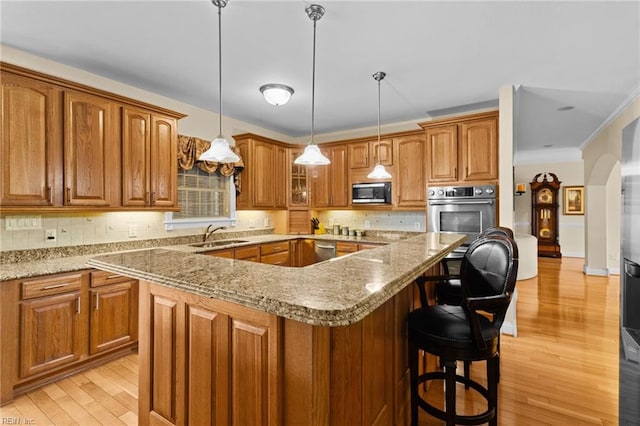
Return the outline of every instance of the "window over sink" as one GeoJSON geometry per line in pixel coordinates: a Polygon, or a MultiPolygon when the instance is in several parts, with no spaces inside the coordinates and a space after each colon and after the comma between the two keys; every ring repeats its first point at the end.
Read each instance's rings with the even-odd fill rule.
{"type": "Polygon", "coordinates": [[[235,187],[232,176],[226,177],[216,173],[207,173],[196,166],[189,170],[178,169],[178,204],[180,208],[180,212],[170,212],[166,214],[165,229],[169,230],[204,226],[213,223],[219,226],[231,226],[236,224],[235,187]]]}

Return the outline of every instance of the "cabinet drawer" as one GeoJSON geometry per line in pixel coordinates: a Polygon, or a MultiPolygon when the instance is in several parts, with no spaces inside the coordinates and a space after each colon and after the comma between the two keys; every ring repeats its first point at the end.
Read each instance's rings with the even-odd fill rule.
{"type": "Polygon", "coordinates": [[[384,244],[363,243],[359,243],[358,245],[358,249],[360,250],[373,249],[383,246],[384,244]]]}
{"type": "Polygon", "coordinates": [[[48,276],[21,282],[21,299],[29,299],[46,296],[65,293],[78,290],[81,288],[82,282],[82,273],[73,273],[75,274],[48,276]]]}
{"type": "Polygon", "coordinates": [[[132,280],[132,278],[128,277],[118,274],[110,272],[104,271],[91,271],[91,287],[96,287],[124,282],[132,280]]]}
{"type": "Polygon", "coordinates": [[[289,251],[274,253],[266,255],[261,255],[261,263],[283,266],[289,266],[290,262],[289,257],[289,251]]]}
{"type": "Polygon", "coordinates": [[[240,260],[245,260],[258,262],[260,257],[260,251],[259,246],[255,245],[253,246],[243,247],[235,249],[235,254],[234,258],[240,260]]]}
{"type": "Polygon", "coordinates": [[[262,256],[280,252],[289,251],[289,241],[284,241],[282,242],[270,243],[261,245],[261,254],[262,256]]]}
{"type": "Polygon", "coordinates": [[[336,245],[336,250],[337,252],[348,253],[352,253],[358,251],[358,244],[356,243],[344,242],[337,242],[336,245]]]}
{"type": "Polygon", "coordinates": [[[228,249],[224,250],[216,250],[200,253],[210,256],[226,258],[233,259],[234,257],[234,253],[233,249],[228,249]]]}

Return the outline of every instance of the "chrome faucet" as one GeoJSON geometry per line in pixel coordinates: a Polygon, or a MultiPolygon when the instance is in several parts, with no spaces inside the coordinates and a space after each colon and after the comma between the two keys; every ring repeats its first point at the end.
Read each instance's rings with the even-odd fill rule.
{"type": "Polygon", "coordinates": [[[203,242],[206,242],[209,237],[215,232],[218,230],[225,229],[226,229],[226,226],[222,226],[211,229],[213,226],[213,224],[210,224],[207,228],[203,236],[203,242]]]}

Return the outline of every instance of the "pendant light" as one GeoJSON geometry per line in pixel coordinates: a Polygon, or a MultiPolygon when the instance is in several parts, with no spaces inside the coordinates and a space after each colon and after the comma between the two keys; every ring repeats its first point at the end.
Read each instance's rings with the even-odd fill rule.
{"type": "Polygon", "coordinates": [[[199,161],[207,161],[223,163],[232,163],[240,161],[240,157],[232,151],[227,140],[223,137],[222,122],[222,56],[221,25],[221,9],[226,6],[228,0],[210,0],[218,9],[218,19],[219,61],[219,135],[213,140],[209,149],[200,155],[199,161]]]}
{"type": "Polygon", "coordinates": [[[391,174],[386,171],[385,167],[381,164],[380,159],[380,93],[380,81],[386,76],[386,72],[377,72],[373,74],[373,78],[377,81],[378,87],[378,121],[377,128],[378,138],[376,150],[376,154],[378,161],[374,168],[367,176],[368,178],[375,179],[388,179],[392,178],[391,174]]]}
{"type": "Polygon", "coordinates": [[[311,137],[302,155],[297,158],[294,162],[295,164],[306,165],[325,165],[330,164],[330,160],[322,154],[318,146],[313,142],[314,134],[314,127],[315,75],[316,41],[316,24],[319,19],[321,19],[325,11],[323,7],[319,5],[313,4],[304,9],[308,16],[313,22],[314,29],[313,34],[313,55],[312,78],[312,94],[311,117],[311,137]]]}

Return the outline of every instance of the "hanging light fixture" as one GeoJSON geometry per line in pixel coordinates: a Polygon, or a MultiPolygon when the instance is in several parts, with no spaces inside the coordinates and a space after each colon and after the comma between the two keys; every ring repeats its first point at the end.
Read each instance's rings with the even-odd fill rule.
{"type": "Polygon", "coordinates": [[[374,168],[367,176],[368,178],[375,179],[388,179],[392,178],[391,174],[386,171],[385,167],[381,164],[380,159],[380,93],[380,81],[386,76],[386,72],[377,72],[373,74],[373,78],[377,81],[378,87],[378,121],[377,128],[378,138],[376,150],[376,153],[378,161],[374,168]]]}
{"type": "Polygon", "coordinates": [[[311,137],[302,155],[297,158],[294,162],[295,164],[308,165],[325,165],[330,164],[330,160],[322,154],[318,146],[313,142],[314,134],[314,118],[315,84],[315,69],[316,47],[316,24],[319,19],[321,19],[325,11],[323,7],[319,5],[313,4],[304,9],[308,16],[313,22],[314,29],[313,34],[313,55],[312,78],[312,95],[311,118],[311,137]]]}
{"type": "Polygon", "coordinates": [[[199,160],[202,161],[208,161],[224,163],[231,163],[240,161],[240,157],[232,151],[227,140],[223,137],[222,122],[222,53],[221,30],[221,9],[226,6],[228,0],[210,0],[218,9],[218,19],[219,29],[218,33],[219,47],[219,128],[219,135],[213,140],[209,149],[200,155],[199,160]]]}
{"type": "Polygon", "coordinates": [[[292,87],[282,84],[265,84],[259,89],[268,103],[275,106],[280,106],[286,104],[290,99],[294,91],[292,87]]]}

